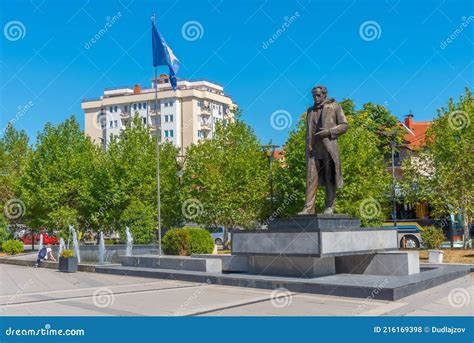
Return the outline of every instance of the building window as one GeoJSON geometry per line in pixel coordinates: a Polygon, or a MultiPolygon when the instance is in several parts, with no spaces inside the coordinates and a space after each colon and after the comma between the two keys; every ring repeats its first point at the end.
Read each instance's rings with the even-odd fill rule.
{"type": "Polygon", "coordinates": [[[109,126],[111,129],[113,126],[113,121],[110,121],[109,126]]]}
{"type": "Polygon", "coordinates": [[[114,106],[114,112],[117,112],[118,111],[118,107],[116,106],[114,106]]]}
{"type": "Polygon", "coordinates": [[[138,105],[138,109],[141,110],[142,106],[142,103],[139,103],[138,105]]]}
{"type": "Polygon", "coordinates": [[[147,107],[146,101],[144,104],[143,102],[143,108],[146,109],[147,107]]]}
{"type": "Polygon", "coordinates": [[[133,104],[133,109],[136,110],[137,110],[137,104],[133,104]]]}
{"type": "Polygon", "coordinates": [[[114,120],[114,126],[115,128],[118,127],[118,121],[116,120],[114,120]]]}
{"type": "Polygon", "coordinates": [[[202,100],[198,100],[197,105],[198,107],[202,107],[202,100]]]}
{"type": "Polygon", "coordinates": [[[173,122],[174,118],[173,119],[173,115],[170,115],[169,117],[169,121],[172,122],[173,122]]]}
{"type": "Polygon", "coordinates": [[[174,133],[173,130],[169,130],[169,135],[170,137],[174,137],[174,133]]]}
{"type": "Polygon", "coordinates": [[[128,106],[124,106],[124,112],[128,112],[128,106]]]}
{"type": "Polygon", "coordinates": [[[146,117],[143,117],[142,120],[143,120],[143,124],[146,125],[147,124],[146,117]]]}
{"type": "Polygon", "coordinates": [[[109,108],[109,112],[113,112],[113,108],[111,105],[109,108]]]}
{"type": "Polygon", "coordinates": [[[169,120],[169,116],[167,115],[165,115],[165,122],[168,122],[169,120]]]}

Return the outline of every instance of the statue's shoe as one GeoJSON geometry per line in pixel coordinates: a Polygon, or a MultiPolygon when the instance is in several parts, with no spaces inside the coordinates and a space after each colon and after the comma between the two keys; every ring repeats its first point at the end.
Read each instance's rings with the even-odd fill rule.
{"type": "Polygon", "coordinates": [[[331,207],[329,207],[325,209],[323,213],[323,214],[327,215],[331,215],[334,214],[334,209],[331,207]]]}
{"type": "Polygon", "coordinates": [[[301,210],[303,211],[298,212],[298,215],[309,215],[314,214],[314,209],[304,208],[306,209],[301,210]]]}

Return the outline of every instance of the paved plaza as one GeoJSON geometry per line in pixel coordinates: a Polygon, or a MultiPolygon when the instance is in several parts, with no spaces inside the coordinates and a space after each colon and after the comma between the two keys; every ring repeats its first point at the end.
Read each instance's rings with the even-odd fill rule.
{"type": "Polygon", "coordinates": [[[245,288],[203,284],[170,280],[81,272],[66,274],[53,269],[38,268],[0,264],[0,315],[19,316],[195,316],[341,316],[361,315],[376,316],[382,315],[393,316],[466,316],[474,314],[474,273],[394,302],[386,301],[329,296],[245,288]]]}

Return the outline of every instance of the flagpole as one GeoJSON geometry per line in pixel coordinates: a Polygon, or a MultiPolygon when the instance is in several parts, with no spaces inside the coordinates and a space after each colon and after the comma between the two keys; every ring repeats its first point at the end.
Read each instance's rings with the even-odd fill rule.
{"type": "MultiPolygon", "coordinates": [[[[158,87],[157,72],[157,68],[158,67],[154,66],[155,95],[155,101],[156,123],[156,148],[157,170],[156,176],[157,180],[157,217],[158,225],[157,229],[158,233],[158,254],[162,256],[162,250],[161,227],[161,200],[160,177],[160,155],[159,148],[161,137],[161,116],[158,110],[158,87]]],[[[152,18],[154,26],[156,24],[155,15],[154,13],[152,18]]]]}

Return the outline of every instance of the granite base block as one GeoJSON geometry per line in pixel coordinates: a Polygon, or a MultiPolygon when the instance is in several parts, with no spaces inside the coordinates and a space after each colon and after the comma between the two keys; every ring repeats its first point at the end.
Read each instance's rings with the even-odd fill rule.
{"type": "Polygon", "coordinates": [[[342,256],[336,257],[336,272],[339,273],[357,274],[374,275],[388,275],[399,276],[416,274],[420,272],[419,254],[417,251],[413,252],[397,251],[381,252],[373,254],[369,254],[349,256],[342,256]]]}
{"type": "Polygon", "coordinates": [[[251,256],[249,259],[249,271],[251,274],[262,275],[295,276],[293,277],[312,278],[322,276],[332,275],[336,273],[335,261],[334,257],[319,258],[311,257],[300,257],[294,256],[290,257],[282,256],[251,256]]]}

